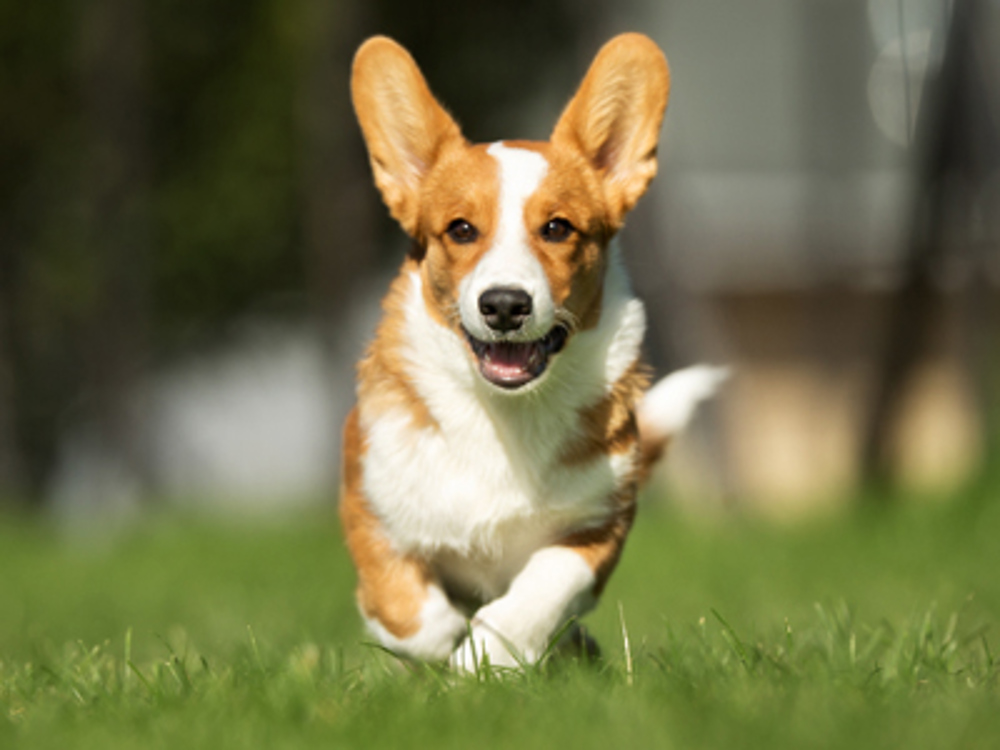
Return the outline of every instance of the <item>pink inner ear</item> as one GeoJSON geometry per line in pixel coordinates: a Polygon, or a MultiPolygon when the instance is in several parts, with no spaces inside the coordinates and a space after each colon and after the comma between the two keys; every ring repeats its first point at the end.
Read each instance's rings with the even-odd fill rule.
{"type": "Polygon", "coordinates": [[[619,139],[615,138],[614,130],[609,135],[609,136],[601,145],[597,151],[593,159],[594,166],[600,171],[605,172],[612,171],[615,164],[621,159],[621,149],[619,146],[619,139]]]}

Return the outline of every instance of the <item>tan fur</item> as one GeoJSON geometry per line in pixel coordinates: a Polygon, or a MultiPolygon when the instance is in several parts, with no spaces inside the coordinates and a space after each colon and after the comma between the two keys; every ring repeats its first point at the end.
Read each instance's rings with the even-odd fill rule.
{"type": "Polygon", "coordinates": [[[359,385],[358,391],[359,401],[365,404],[367,413],[374,417],[393,409],[401,409],[409,414],[416,429],[436,426],[436,422],[410,382],[405,369],[405,363],[401,355],[405,323],[403,310],[409,290],[409,273],[417,268],[416,262],[408,258],[404,263],[401,273],[394,281],[383,303],[383,318],[377,330],[375,338],[358,367],[359,385]]]}
{"type": "Polygon", "coordinates": [[[475,266],[490,247],[496,230],[499,187],[499,171],[496,162],[487,152],[484,145],[463,145],[452,148],[429,172],[421,193],[429,197],[421,201],[422,213],[415,238],[425,248],[425,258],[421,268],[424,296],[429,310],[434,317],[457,332],[457,292],[459,283],[475,266]],[[456,244],[447,237],[446,230],[455,218],[466,219],[479,230],[478,240],[470,244],[456,244]]]}
{"type": "Polygon", "coordinates": [[[607,244],[614,232],[612,217],[606,209],[601,185],[594,171],[578,152],[546,144],[541,150],[549,164],[549,170],[538,190],[525,205],[525,222],[527,226],[540,228],[555,215],[567,219],[577,230],[566,243],[548,243],[536,234],[533,238],[533,248],[545,271],[554,301],[572,315],[580,331],[595,327],[600,319],[602,286],[605,270],[607,244]]]}
{"type": "Polygon", "coordinates": [[[653,429],[639,420],[640,452],[640,465],[639,480],[641,484],[645,483],[653,469],[669,447],[671,442],[671,436],[653,429]]]}
{"type": "Polygon", "coordinates": [[[574,532],[559,540],[557,544],[570,548],[582,557],[595,573],[594,596],[600,596],[619,559],[636,514],[636,487],[632,485],[623,490],[619,495],[611,499],[613,510],[611,517],[600,527],[574,532]]]}
{"type": "Polygon", "coordinates": [[[578,466],[586,464],[602,456],[623,453],[634,448],[641,437],[638,429],[634,411],[635,404],[648,385],[648,376],[645,368],[637,363],[616,383],[610,392],[594,405],[584,410],[579,416],[582,431],[575,440],[565,447],[560,462],[567,466],[578,466]]]}
{"type": "Polygon", "coordinates": [[[361,489],[360,461],[364,451],[364,441],[356,409],[350,413],[345,425],[343,440],[343,457],[340,514],[347,544],[358,573],[357,601],[362,612],[366,617],[376,619],[391,633],[398,638],[409,637],[419,630],[421,609],[426,598],[427,583],[432,579],[426,562],[399,555],[381,532],[379,521],[371,511],[361,489]]]}

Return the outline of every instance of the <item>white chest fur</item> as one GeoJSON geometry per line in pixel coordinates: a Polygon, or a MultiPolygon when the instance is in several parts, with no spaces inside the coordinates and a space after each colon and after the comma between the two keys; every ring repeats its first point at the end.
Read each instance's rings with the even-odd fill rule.
{"type": "Polygon", "coordinates": [[[633,454],[603,457],[583,466],[565,467],[558,460],[568,441],[580,430],[578,410],[597,401],[637,360],[646,320],[642,304],[631,296],[623,269],[612,249],[601,320],[595,329],[576,334],[537,385],[527,393],[502,393],[480,379],[460,337],[433,320],[425,309],[418,274],[414,274],[407,309],[404,359],[414,387],[438,425],[417,429],[407,413],[383,413],[369,420],[361,403],[361,420],[368,437],[364,459],[364,490],[397,548],[450,562],[449,568],[465,568],[463,579],[485,593],[502,589],[531,553],[567,529],[601,522],[611,510],[607,499],[634,469],[633,454]]]}

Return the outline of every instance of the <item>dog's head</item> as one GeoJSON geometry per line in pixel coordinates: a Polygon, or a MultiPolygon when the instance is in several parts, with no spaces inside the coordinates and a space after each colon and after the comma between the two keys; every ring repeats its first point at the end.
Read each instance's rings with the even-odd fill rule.
{"type": "Polygon", "coordinates": [[[370,155],[375,181],[393,216],[416,243],[426,305],[436,320],[464,338],[483,378],[500,389],[517,390],[534,383],[576,332],[595,326],[600,316],[602,286],[608,243],[655,174],[658,136],[669,93],[669,71],[663,54],[651,40],[636,33],[616,37],[600,50],[579,89],[562,114],[548,142],[509,141],[480,146],[468,143],[451,117],[434,98],[413,59],[401,46],[383,36],[369,39],[355,55],[351,94],[370,155]]]}

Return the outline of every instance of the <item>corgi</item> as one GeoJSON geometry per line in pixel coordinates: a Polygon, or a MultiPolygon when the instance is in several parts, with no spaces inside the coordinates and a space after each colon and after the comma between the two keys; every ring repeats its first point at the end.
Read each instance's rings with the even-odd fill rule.
{"type": "Polygon", "coordinates": [[[387,37],[372,37],[355,53],[351,94],[380,196],[414,244],[383,303],[383,318],[358,369],[357,402],[344,428],[340,511],[344,535],[358,575],[357,602],[368,629],[385,647],[406,658],[449,663],[458,670],[525,665],[538,661],[569,622],[593,608],[619,558],[636,511],[636,491],[670,439],[723,376],[716,368],[696,367],[670,375],[646,394],[648,380],[640,352],[646,324],[643,304],[632,294],[614,237],[657,171],[657,144],[671,81],[666,59],[654,42],[641,34],[624,34],[603,46],[547,142],[509,141],[472,145],[433,95],[409,52],[387,37]]]}

